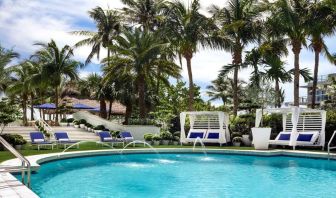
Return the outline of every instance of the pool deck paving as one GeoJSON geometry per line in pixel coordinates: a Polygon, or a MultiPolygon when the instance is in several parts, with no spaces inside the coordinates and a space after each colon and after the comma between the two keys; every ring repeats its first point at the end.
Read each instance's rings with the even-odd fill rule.
{"type": "MultiPolygon", "coordinates": [[[[36,155],[25,157],[31,162],[31,171],[38,171],[40,164],[50,161],[69,158],[99,155],[117,154],[124,153],[124,154],[131,153],[153,153],[157,152],[162,153],[202,153],[205,151],[201,149],[183,148],[159,148],[155,150],[149,149],[143,148],[145,149],[129,149],[125,150],[117,149],[96,150],[84,151],[77,151],[61,153],[52,153],[48,154],[36,155]]],[[[317,158],[328,159],[329,155],[325,152],[310,151],[290,150],[245,150],[223,149],[205,149],[207,153],[222,154],[254,155],[259,156],[287,156],[298,157],[317,158]]],[[[11,174],[2,172],[0,175],[0,198],[35,198],[40,197],[37,195],[27,187],[19,181],[11,174]]],[[[1,166],[20,166],[21,162],[17,159],[12,159],[4,162],[0,164],[0,172],[1,170],[1,166]]],[[[330,159],[336,160],[336,154],[330,154],[330,159]]]]}

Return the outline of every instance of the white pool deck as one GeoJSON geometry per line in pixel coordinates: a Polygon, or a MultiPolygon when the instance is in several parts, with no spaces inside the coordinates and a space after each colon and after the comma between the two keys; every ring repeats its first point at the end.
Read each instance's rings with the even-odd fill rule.
{"type": "MultiPolygon", "coordinates": [[[[231,154],[249,155],[266,156],[288,156],[297,157],[320,158],[327,159],[329,155],[325,152],[311,151],[287,150],[244,150],[222,149],[206,149],[206,153],[231,154]]],[[[123,150],[117,149],[108,149],[106,150],[78,151],[62,153],[57,153],[28,156],[27,158],[31,163],[31,167],[32,171],[38,171],[40,165],[38,164],[50,161],[75,157],[91,156],[98,155],[119,154],[123,150]]],[[[40,197],[32,191],[15,178],[14,176],[9,173],[0,173],[0,198],[36,198],[40,197]]],[[[205,151],[201,149],[181,148],[159,148],[155,150],[160,153],[183,153],[202,152],[205,151]]],[[[124,154],[131,153],[154,153],[156,152],[152,149],[143,148],[145,149],[128,149],[123,151],[124,154]]],[[[18,166],[22,163],[17,159],[11,159],[13,160],[8,160],[0,164],[0,166],[18,166]]],[[[330,159],[336,160],[336,154],[331,154],[330,159]]]]}

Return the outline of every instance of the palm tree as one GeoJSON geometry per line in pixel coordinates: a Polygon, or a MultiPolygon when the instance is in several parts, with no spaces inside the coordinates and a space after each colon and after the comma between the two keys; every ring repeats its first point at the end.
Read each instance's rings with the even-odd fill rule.
{"type": "Polygon", "coordinates": [[[314,51],[315,57],[314,75],[313,80],[312,93],[311,104],[311,108],[315,107],[317,80],[318,76],[319,62],[321,52],[327,59],[327,60],[333,64],[336,64],[336,57],[330,53],[324,40],[325,37],[333,35],[335,33],[336,19],[335,20],[336,15],[336,11],[334,10],[322,1],[315,1],[309,6],[309,10],[306,23],[309,28],[307,28],[307,33],[311,42],[309,48],[314,51]]]}
{"type": "Polygon", "coordinates": [[[182,1],[170,2],[165,12],[166,19],[165,24],[165,33],[169,40],[171,42],[181,61],[181,57],[185,57],[187,64],[188,75],[189,81],[189,110],[193,109],[194,90],[194,86],[191,61],[193,57],[194,53],[196,53],[200,46],[203,47],[219,47],[218,40],[214,39],[212,33],[216,30],[216,26],[212,22],[212,21],[205,16],[200,13],[200,5],[199,0],[193,0],[190,5],[190,7],[186,7],[182,1]]]}
{"type": "Polygon", "coordinates": [[[230,0],[227,6],[223,8],[220,8],[214,5],[209,9],[220,28],[219,33],[221,35],[224,37],[226,45],[225,49],[231,52],[233,60],[232,61],[231,67],[233,70],[233,78],[234,82],[233,93],[233,104],[234,102],[233,112],[235,116],[237,115],[238,105],[239,105],[238,96],[238,73],[242,66],[242,53],[245,47],[249,44],[257,40],[261,31],[260,13],[256,9],[256,0],[230,0]]]}
{"type": "Polygon", "coordinates": [[[106,77],[106,81],[112,81],[116,74],[130,73],[134,78],[137,89],[139,100],[140,117],[145,119],[146,111],[145,104],[146,86],[146,82],[155,85],[155,79],[159,80],[166,84],[169,84],[168,79],[163,77],[164,75],[175,77],[179,77],[179,67],[173,62],[160,57],[161,49],[168,45],[162,43],[159,37],[149,32],[144,32],[139,29],[135,29],[134,31],[125,31],[123,36],[119,36],[117,39],[117,44],[113,48],[117,54],[111,58],[110,62],[104,61],[106,64],[104,70],[106,77]],[[161,72],[163,75],[157,76],[157,67],[161,67],[161,72]]]}
{"type": "Polygon", "coordinates": [[[117,11],[111,10],[104,10],[100,7],[97,7],[90,11],[89,10],[89,15],[94,21],[96,25],[98,32],[86,31],[75,31],[71,33],[82,36],[88,37],[84,39],[75,44],[75,48],[88,45],[92,47],[91,51],[86,60],[86,64],[90,63],[91,59],[96,55],[98,60],[100,55],[101,47],[107,49],[107,57],[109,58],[111,54],[111,50],[108,47],[113,44],[114,39],[120,32],[122,27],[120,23],[121,19],[117,11]]]}
{"type": "Polygon", "coordinates": [[[307,15],[307,8],[309,4],[309,0],[278,0],[273,3],[270,3],[266,0],[269,5],[270,10],[271,14],[268,18],[267,22],[272,28],[269,29],[271,35],[284,35],[288,37],[290,41],[292,47],[292,51],[294,55],[294,105],[299,107],[299,88],[300,72],[299,59],[302,46],[306,46],[306,34],[307,26],[305,23],[305,18],[307,15]]]}
{"type": "Polygon", "coordinates": [[[230,89],[231,85],[232,79],[227,78],[219,75],[216,79],[211,82],[213,84],[208,86],[207,85],[208,92],[207,90],[207,94],[210,98],[209,101],[212,101],[220,99],[223,103],[223,105],[225,105],[230,102],[231,102],[232,98],[232,93],[229,91],[233,89],[230,89]]]}
{"type": "Polygon", "coordinates": [[[166,6],[166,0],[121,0],[127,7],[122,8],[123,13],[125,17],[129,22],[129,23],[133,23],[141,25],[144,31],[153,31],[157,29],[162,23],[164,19],[164,18],[163,14],[162,16],[163,10],[166,6]]]}
{"type": "Polygon", "coordinates": [[[27,105],[30,93],[32,92],[32,88],[31,77],[34,73],[33,72],[33,68],[29,61],[25,61],[21,63],[10,68],[9,69],[10,71],[13,75],[14,76],[10,85],[7,89],[7,94],[14,96],[20,96],[16,99],[19,100],[21,104],[23,113],[23,124],[26,125],[28,120],[27,117],[27,105]]]}
{"type": "Polygon", "coordinates": [[[67,78],[71,80],[79,80],[78,73],[78,69],[84,65],[72,59],[73,55],[73,50],[70,46],[66,45],[61,49],[57,46],[54,40],[50,40],[52,41],[48,43],[39,43],[35,44],[43,47],[33,55],[38,58],[39,62],[43,63],[42,64],[42,68],[41,75],[43,81],[48,82],[49,85],[53,87],[55,96],[55,101],[56,111],[55,109],[56,117],[56,124],[58,121],[58,107],[60,90],[59,85],[60,87],[62,81],[67,78]]]}
{"type": "Polygon", "coordinates": [[[10,76],[7,68],[8,64],[12,61],[12,59],[20,57],[19,56],[19,54],[14,52],[11,50],[7,50],[4,48],[0,46],[0,92],[5,90],[10,80],[10,76]]]}

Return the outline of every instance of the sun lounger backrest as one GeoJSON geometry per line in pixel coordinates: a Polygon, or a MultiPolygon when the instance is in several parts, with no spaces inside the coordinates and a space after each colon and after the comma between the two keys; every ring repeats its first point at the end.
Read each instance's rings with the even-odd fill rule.
{"type": "MultiPolygon", "coordinates": [[[[298,132],[313,131],[321,131],[322,129],[322,118],[320,113],[301,113],[299,117],[299,123],[298,121],[297,128],[298,132]]],[[[291,115],[288,115],[286,119],[286,129],[285,127],[284,131],[290,131],[292,130],[293,126],[291,119],[291,115]]]]}
{"type": "Polygon", "coordinates": [[[56,140],[63,139],[69,139],[68,134],[65,132],[55,132],[54,135],[56,139],[56,140]]]}
{"type": "Polygon", "coordinates": [[[104,141],[105,138],[111,138],[112,137],[109,132],[103,131],[98,133],[101,140],[102,141],[104,141]]]}
{"type": "Polygon", "coordinates": [[[130,132],[124,131],[125,132],[121,132],[120,135],[122,138],[133,138],[132,134],[130,132]]]}
{"type": "Polygon", "coordinates": [[[44,140],[45,140],[44,136],[42,132],[30,132],[30,137],[32,142],[35,142],[35,140],[41,140],[39,141],[44,140]]]}

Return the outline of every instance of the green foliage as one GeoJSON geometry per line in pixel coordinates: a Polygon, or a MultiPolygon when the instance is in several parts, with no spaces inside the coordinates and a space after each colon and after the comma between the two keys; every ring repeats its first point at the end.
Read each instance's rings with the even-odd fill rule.
{"type": "Polygon", "coordinates": [[[70,123],[74,122],[74,118],[69,118],[68,117],[67,122],[70,123]]]}
{"type": "Polygon", "coordinates": [[[156,134],[154,136],[153,134],[153,138],[152,136],[153,141],[159,141],[163,138],[160,137],[160,135],[156,134]]]}
{"type": "Polygon", "coordinates": [[[92,126],[92,124],[88,123],[86,123],[85,126],[89,128],[93,127],[92,126]]]}
{"type": "Polygon", "coordinates": [[[233,132],[238,132],[242,134],[250,134],[252,126],[253,128],[255,124],[255,115],[253,114],[247,114],[245,115],[241,115],[234,118],[231,122],[230,126],[230,130],[233,132]]]}
{"type": "Polygon", "coordinates": [[[67,119],[66,118],[62,118],[60,122],[63,123],[67,123],[67,119]]]}
{"type": "Polygon", "coordinates": [[[144,140],[149,142],[150,141],[154,140],[153,139],[153,137],[154,135],[150,133],[146,133],[145,135],[144,133],[144,140]]]}
{"type": "Polygon", "coordinates": [[[330,140],[330,139],[333,133],[336,129],[336,111],[329,111],[331,110],[327,111],[326,126],[325,130],[325,134],[326,138],[325,137],[326,143],[330,140]]]}
{"type": "Polygon", "coordinates": [[[88,122],[84,119],[80,119],[79,122],[79,124],[86,124],[88,122]]]}
{"type": "Polygon", "coordinates": [[[104,130],[105,129],[104,125],[96,125],[98,126],[94,127],[94,130],[104,130]]]}
{"type": "Polygon", "coordinates": [[[79,125],[79,121],[77,120],[75,120],[73,121],[74,125],[79,125]]]}
{"type": "Polygon", "coordinates": [[[1,129],[0,133],[2,133],[3,128],[8,124],[12,122],[13,122],[19,118],[20,114],[19,110],[17,106],[17,105],[11,103],[6,100],[0,100],[0,126],[2,126],[2,131],[1,129]]]}
{"type": "Polygon", "coordinates": [[[164,140],[172,140],[173,138],[172,132],[171,134],[169,131],[162,131],[160,134],[161,139],[164,140]]]}
{"type": "Polygon", "coordinates": [[[111,130],[110,132],[111,136],[115,138],[119,138],[120,136],[120,131],[111,130]]]}
{"type": "Polygon", "coordinates": [[[233,138],[232,141],[233,142],[242,142],[242,137],[237,136],[233,138]]]}
{"type": "Polygon", "coordinates": [[[264,115],[263,118],[263,125],[266,126],[271,127],[271,139],[273,139],[277,136],[280,131],[283,131],[282,120],[282,115],[280,114],[271,114],[267,115],[264,115]]]}

